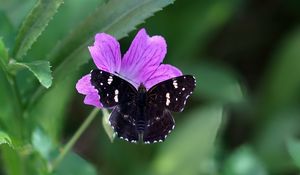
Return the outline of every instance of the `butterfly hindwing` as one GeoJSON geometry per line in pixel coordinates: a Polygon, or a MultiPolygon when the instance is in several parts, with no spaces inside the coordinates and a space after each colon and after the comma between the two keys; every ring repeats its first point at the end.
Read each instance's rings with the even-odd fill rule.
{"type": "Polygon", "coordinates": [[[103,107],[110,108],[122,103],[125,103],[132,100],[137,94],[137,92],[133,85],[132,85],[128,82],[117,76],[108,72],[102,70],[94,69],[91,73],[91,83],[98,91],[98,93],[100,97],[100,102],[102,103],[103,107]]]}
{"type": "Polygon", "coordinates": [[[115,107],[110,116],[109,121],[117,137],[133,143],[137,143],[139,136],[137,131],[135,125],[134,117],[131,115],[122,113],[122,111],[118,105],[117,107],[115,107]]]}
{"type": "Polygon", "coordinates": [[[149,89],[148,93],[148,104],[155,104],[161,108],[163,107],[170,110],[171,111],[175,112],[179,112],[183,111],[186,101],[193,91],[194,90],[196,81],[194,77],[190,75],[185,75],[177,77],[176,77],[159,83],[149,89]]]}
{"type": "Polygon", "coordinates": [[[149,122],[147,126],[144,131],[143,136],[143,142],[147,144],[159,142],[163,142],[171,131],[173,130],[175,126],[175,122],[171,114],[168,110],[164,110],[159,117],[157,117],[151,120],[149,120],[149,122]]]}

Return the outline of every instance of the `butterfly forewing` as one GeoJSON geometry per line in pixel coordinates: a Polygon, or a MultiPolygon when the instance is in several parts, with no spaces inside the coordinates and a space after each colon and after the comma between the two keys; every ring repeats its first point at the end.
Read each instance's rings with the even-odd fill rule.
{"type": "Polygon", "coordinates": [[[190,75],[185,75],[177,77],[176,77],[159,83],[151,88],[150,89],[147,94],[148,94],[148,104],[151,105],[155,104],[159,107],[168,109],[174,112],[179,112],[183,111],[185,105],[188,98],[193,92],[195,85],[196,81],[194,77],[190,75]]]}
{"type": "Polygon", "coordinates": [[[102,70],[94,69],[91,73],[91,83],[98,91],[98,93],[100,97],[100,102],[101,102],[103,106],[108,108],[113,107],[119,104],[125,103],[133,101],[134,98],[137,94],[137,92],[133,85],[117,76],[108,72],[102,70]]]}

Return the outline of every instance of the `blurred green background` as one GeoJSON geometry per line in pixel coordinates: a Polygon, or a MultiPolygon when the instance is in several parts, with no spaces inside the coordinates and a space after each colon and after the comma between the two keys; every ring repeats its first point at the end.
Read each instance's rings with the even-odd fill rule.
{"type": "MultiPolygon", "coordinates": [[[[39,37],[33,40],[34,44],[25,56],[19,60],[13,50],[17,47],[16,37],[26,16],[36,4],[36,0],[0,0],[0,35],[11,59],[26,62],[49,59],[53,77],[53,86],[48,89],[42,87],[29,70],[19,70],[15,75],[18,90],[24,105],[33,103],[31,109],[23,113],[23,119],[19,120],[15,113],[17,109],[12,98],[14,92],[6,82],[4,69],[0,71],[0,143],[10,142],[1,146],[0,174],[50,174],[47,170],[52,159],[60,149],[73,135],[93,108],[83,104],[83,96],[76,92],[75,85],[78,79],[95,67],[86,46],[92,44],[94,33],[105,31],[120,39],[122,54],[126,51],[137,31],[132,29],[146,28],[149,35],[162,35],[167,40],[168,52],[164,62],[178,67],[186,74],[193,74],[197,79],[196,91],[188,102],[184,112],[174,114],[177,126],[164,143],[150,145],[132,144],[116,139],[111,143],[103,127],[101,113],[91,124],[76,143],[72,150],[52,174],[93,174],[116,175],[124,174],[133,175],[236,175],[299,174],[300,164],[300,0],[189,0],[163,1],[147,0],[140,1],[132,0],[119,1],[113,0],[65,0],[39,37]],[[124,10],[128,15],[116,24],[112,22],[116,15],[122,16],[124,10]],[[113,25],[105,29],[106,23],[113,25]],[[151,14],[163,7],[162,11],[151,14]]],[[[0,44],[0,58],[4,52],[0,44]]],[[[40,12],[47,12],[46,5],[40,12]]],[[[40,23],[33,23],[37,29],[40,23]]],[[[50,1],[41,1],[47,5],[50,1]]]]}

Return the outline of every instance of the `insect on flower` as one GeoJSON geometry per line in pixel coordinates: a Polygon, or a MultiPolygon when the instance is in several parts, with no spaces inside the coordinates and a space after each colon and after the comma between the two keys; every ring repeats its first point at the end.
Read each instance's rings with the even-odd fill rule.
{"type": "Polygon", "coordinates": [[[90,74],[83,76],[77,83],[76,87],[78,92],[85,95],[84,103],[101,108],[112,108],[113,110],[109,119],[110,124],[118,137],[127,141],[134,143],[141,141],[146,144],[159,142],[163,142],[168,135],[175,127],[175,122],[170,112],[181,112],[184,108],[186,101],[193,91],[195,87],[196,79],[191,75],[182,75],[181,71],[175,67],[167,64],[161,64],[166,54],[167,46],[163,37],[159,36],[155,36],[149,37],[144,29],[141,29],[134,39],[129,49],[121,59],[120,47],[118,41],[113,37],[104,33],[96,34],[94,45],[89,47],[89,50],[97,69],[92,70],[90,74]]]}

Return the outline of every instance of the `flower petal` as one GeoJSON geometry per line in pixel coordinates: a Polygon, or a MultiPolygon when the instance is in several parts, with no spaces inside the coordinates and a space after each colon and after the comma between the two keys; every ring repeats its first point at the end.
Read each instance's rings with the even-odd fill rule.
{"type": "Polygon", "coordinates": [[[92,86],[90,80],[92,75],[88,74],[84,76],[79,80],[78,81],[76,85],[76,88],[78,92],[84,95],[86,95],[85,100],[84,98],[84,103],[90,105],[92,105],[96,107],[102,108],[102,104],[100,102],[100,96],[98,94],[97,90],[92,86]]]}
{"type": "Polygon", "coordinates": [[[151,76],[145,83],[145,87],[148,89],[150,89],[150,88],[158,83],[174,77],[181,76],[182,74],[182,72],[178,69],[175,67],[168,64],[161,64],[151,76]]]}
{"type": "Polygon", "coordinates": [[[140,83],[145,83],[145,82],[157,68],[162,62],[166,54],[167,50],[167,46],[165,41],[163,37],[157,36],[149,37],[145,30],[146,29],[141,29],[136,36],[133,41],[129,49],[123,57],[122,62],[120,73],[122,75],[128,79],[134,81],[137,85],[135,86],[140,86],[140,83]]]}
{"type": "Polygon", "coordinates": [[[89,46],[89,50],[94,62],[98,68],[112,73],[117,72],[119,72],[121,65],[121,59],[120,46],[118,42],[113,36],[103,33],[97,33],[95,37],[95,41],[93,46],[89,46]]]}

